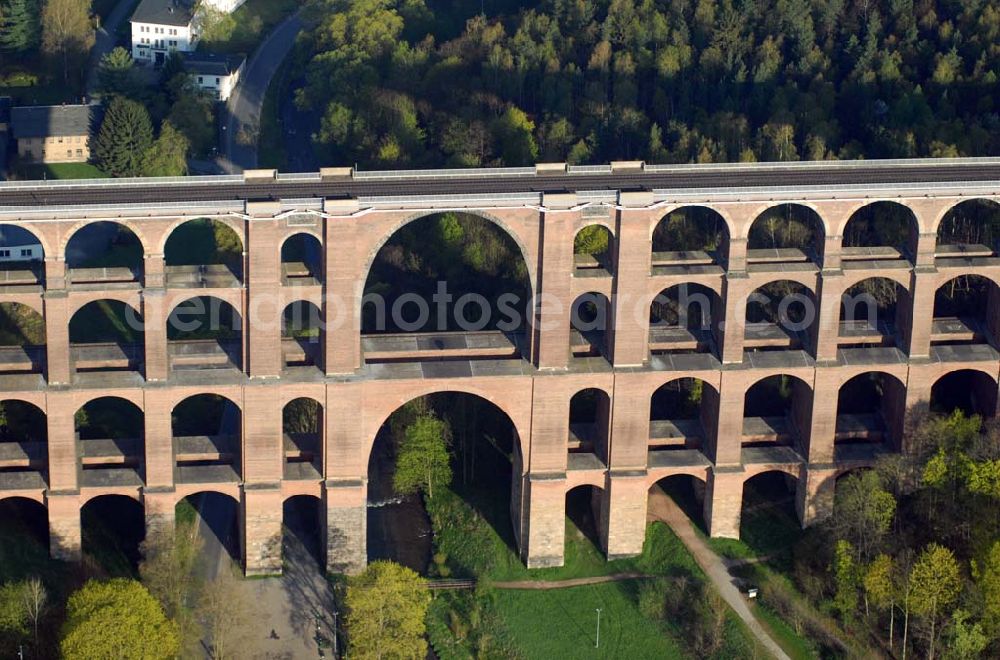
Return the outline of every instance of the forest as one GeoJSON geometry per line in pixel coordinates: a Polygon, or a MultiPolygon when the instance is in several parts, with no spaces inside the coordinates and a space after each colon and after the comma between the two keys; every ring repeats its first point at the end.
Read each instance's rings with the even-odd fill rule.
{"type": "Polygon", "coordinates": [[[972,156],[1000,154],[997,75],[1000,70],[1000,3],[988,0],[561,0],[461,3],[456,0],[309,0],[313,26],[301,41],[298,56],[306,72],[295,92],[297,105],[318,116],[317,146],[324,161],[370,167],[459,167],[527,165],[537,161],[602,163],[617,159],[644,159],[651,162],[709,162],[972,156]]]}

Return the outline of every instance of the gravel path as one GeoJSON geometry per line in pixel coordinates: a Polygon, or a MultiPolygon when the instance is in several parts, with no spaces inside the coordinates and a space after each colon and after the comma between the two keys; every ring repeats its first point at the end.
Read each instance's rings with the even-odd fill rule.
{"type": "Polygon", "coordinates": [[[732,577],[723,561],[705,542],[703,538],[696,533],[686,515],[674,501],[658,487],[650,494],[648,516],[652,519],[666,523],[683,542],[726,602],[743,621],[758,640],[772,655],[781,660],[790,660],[788,656],[766,631],[750,610],[743,596],[733,583],[732,577]]]}

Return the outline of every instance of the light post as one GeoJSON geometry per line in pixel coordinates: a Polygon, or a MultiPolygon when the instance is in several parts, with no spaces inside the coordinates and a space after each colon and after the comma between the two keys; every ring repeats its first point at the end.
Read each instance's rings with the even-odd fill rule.
{"type": "Polygon", "coordinates": [[[596,607],[597,619],[597,624],[596,635],[595,648],[599,648],[600,632],[600,621],[601,609],[596,607]]]}

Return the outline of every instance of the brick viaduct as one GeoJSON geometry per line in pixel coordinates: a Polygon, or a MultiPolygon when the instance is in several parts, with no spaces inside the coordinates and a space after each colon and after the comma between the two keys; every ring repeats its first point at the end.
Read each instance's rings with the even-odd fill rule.
{"type": "Polygon", "coordinates": [[[44,248],[44,266],[33,275],[6,271],[0,302],[25,304],[44,316],[46,343],[42,357],[0,359],[2,400],[29,402],[45,414],[48,440],[38,453],[24,441],[0,447],[0,498],[29,497],[47,508],[53,555],[78,559],[81,551],[81,507],[95,496],[119,493],[140,501],[149,526],[172,524],[176,502],[202,490],[224,493],[239,502],[243,558],[248,575],[279,572],[282,503],[295,494],[319,498],[329,569],[355,571],[366,563],[367,462],[377,432],[395,409],[418,396],[445,391],[468,392],[490,401],[509,416],[518,438],[511,512],[520,552],[528,566],[559,565],[563,560],[565,495],[577,485],[597,486],[602,542],[609,558],[640,553],[645,533],[647,491],[657,480],[687,474],[705,482],[705,519],[712,536],[737,537],[744,481],[775,470],[796,480],[798,513],[804,526],[830,512],[835,479],[847,470],[868,465],[880,451],[905,451],[900,432],[903,410],[928,404],[934,384],[950,372],[969,370],[984,414],[995,409],[1000,360],[994,346],[994,295],[981,332],[934,317],[935,291],[957,276],[975,274],[1000,284],[1000,260],[991,246],[941,246],[937,228],[952,208],[970,199],[998,200],[999,180],[944,185],[931,177],[921,185],[815,184],[800,179],[768,188],[710,187],[672,191],[596,189],[581,173],[580,188],[543,193],[247,200],[221,202],[147,203],[129,200],[130,183],[113,184],[119,203],[88,203],[83,185],[79,205],[12,205],[0,186],[0,222],[31,231],[44,248]],[[482,215],[509,233],[523,253],[533,292],[542,294],[528,339],[518,355],[476,347],[473,334],[450,351],[441,344],[379,344],[360,337],[360,296],[374,256],[396,229],[417,218],[447,209],[482,215]],[[228,369],[198,368],[216,355],[169,344],[164,320],[174,305],[194,296],[212,296],[230,303],[242,320],[242,340],[228,369]],[[163,249],[172,231],[188,220],[208,217],[232,227],[244,245],[242,272],[231,278],[209,278],[210,270],[166,266],[163,249]],[[818,302],[818,316],[803,344],[753,333],[745,320],[748,294],[777,279],[801,283],[818,302]],[[683,283],[702,285],[717,295],[711,349],[698,350],[688,341],[660,337],[649,327],[648,306],[660,292],[683,283]],[[142,314],[145,340],[137,364],[101,347],[71,346],[69,328],[74,313],[93,300],[119,300],[142,314]],[[897,341],[852,336],[839,319],[842,293],[875,275],[893,280],[904,292],[897,341]],[[77,231],[97,221],[114,221],[130,229],[142,244],[141,269],[127,274],[68,268],[66,246],[77,231]],[[90,400],[107,396],[124,398],[142,411],[142,445],[130,464],[127,449],[86,448],[74,428],[74,412],[90,400]],[[174,438],[171,411],[188,396],[219,394],[240,409],[238,441],[226,470],[212,468],[228,451],[213,438],[174,438]],[[881,441],[840,443],[846,424],[837,409],[839,389],[854,376],[879,372],[895,385],[886,390],[884,418],[892,420],[881,441]],[[815,254],[747,249],[750,226],[763,212],[785,202],[815,210],[822,227],[815,254]],[[687,206],[709,207],[723,217],[729,237],[715,254],[652,251],[653,230],[670,211],[687,206]],[[913,229],[906,249],[843,247],[844,228],[855,213],[872,203],[888,201],[911,211],[913,229]],[[782,374],[796,384],[788,442],[780,430],[758,431],[744,412],[745,395],[755,382],[782,374]],[[312,366],[296,366],[280,327],[282,309],[294,301],[312,301],[329,319],[312,366]],[[658,388],[681,377],[704,381],[698,432],[675,421],[651,420],[651,397],[658,388]],[[569,318],[572,302],[588,292],[610,299],[610,325],[600,352],[583,350],[569,318]],[[283,406],[302,396],[317,401],[323,410],[320,436],[297,445],[283,433],[283,406]],[[612,237],[609,262],[598,265],[574,255],[574,236],[591,223],[605,225],[612,237]],[[283,242],[302,233],[322,244],[321,266],[303,273],[281,260],[283,242]],[[590,387],[604,392],[589,430],[570,429],[570,406],[574,395],[590,387]],[[312,453],[314,469],[293,469],[294,458],[312,453]]]}

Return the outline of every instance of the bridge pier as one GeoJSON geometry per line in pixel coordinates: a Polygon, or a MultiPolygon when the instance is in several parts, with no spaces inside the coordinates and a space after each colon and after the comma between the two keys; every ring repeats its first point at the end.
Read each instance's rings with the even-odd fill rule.
{"type": "Polygon", "coordinates": [[[365,480],[327,480],[323,489],[323,498],[326,511],[326,560],[327,570],[332,573],[356,574],[364,570],[367,563],[366,537],[367,533],[367,484],[365,480]]]}

